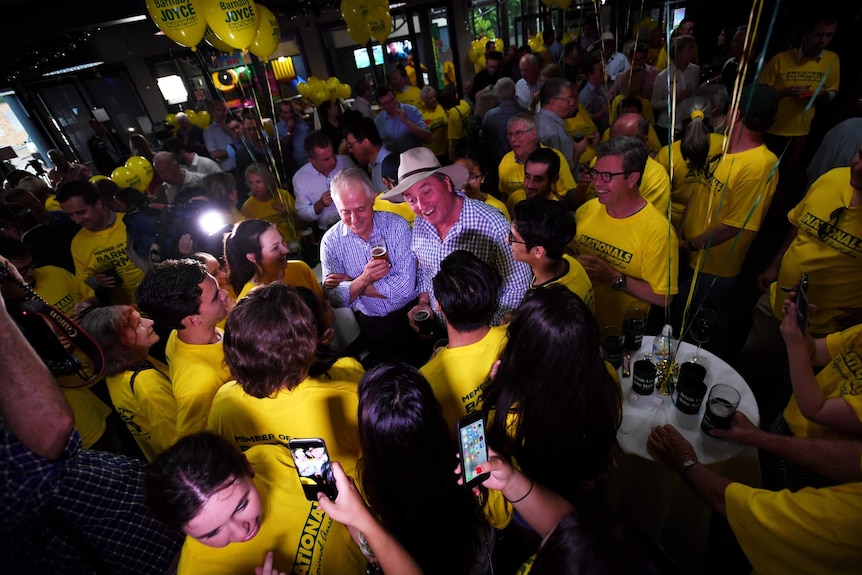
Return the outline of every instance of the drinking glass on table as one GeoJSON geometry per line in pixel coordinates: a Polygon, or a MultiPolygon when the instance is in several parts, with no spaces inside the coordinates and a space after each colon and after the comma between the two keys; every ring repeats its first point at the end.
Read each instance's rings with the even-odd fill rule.
{"type": "Polygon", "coordinates": [[[636,303],[632,303],[628,308],[624,317],[623,330],[626,336],[626,349],[631,352],[641,349],[643,336],[646,330],[647,313],[645,307],[636,303]]]}
{"type": "Polygon", "coordinates": [[[689,356],[688,361],[694,363],[703,363],[703,359],[700,354],[702,345],[710,341],[715,329],[715,311],[708,308],[701,308],[696,314],[694,319],[690,327],[690,337],[697,343],[697,347],[693,355],[689,356]]]}

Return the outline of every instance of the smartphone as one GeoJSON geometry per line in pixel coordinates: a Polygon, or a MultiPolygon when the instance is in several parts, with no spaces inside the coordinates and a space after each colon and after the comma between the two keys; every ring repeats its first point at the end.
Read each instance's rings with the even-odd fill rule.
{"type": "Polygon", "coordinates": [[[802,274],[800,279],[795,302],[797,305],[797,319],[799,327],[803,334],[807,332],[809,321],[809,313],[807,293],[808,285],[808,274],[802,274]]]}
{"type": "Polygon", "coordinates": [[[317,501],[317,494],[322,492],[331,500],[335,500],[338,494],[327,448],[325,442],[322,438],[307,438],[288,440],[288,447],[292,455],[305,496],[310,501],[317,501]]]}
{"type": "Polygon", "coordinates": [[[468,489],[477,485],[489,477],[489,472],[478,474],[476,469],[479,464],[488,460],[488,449],[486,440],[484,415],[480,410],[458,419],[457,425],[463,482],[468,489]]]}

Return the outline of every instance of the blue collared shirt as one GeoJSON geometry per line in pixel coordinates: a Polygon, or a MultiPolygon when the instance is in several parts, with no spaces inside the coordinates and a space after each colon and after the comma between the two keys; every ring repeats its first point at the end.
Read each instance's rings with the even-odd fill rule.
{"type": "MultiPolygon", "coordinates": [[[[423,145],[422,141],[413,134],[410,130],[400,119],[391,117],[385,111],[378,114],[375,118],[375,124],[386,148],[392,153],[400,154],[405,151],[423,145]]],[[[417,107],[407,104],[400,104],[410,122],[429,131],[422,115],[417,107]]]]}
{"type": "MultiPolygon", "coordinates": [[[[384,298],[361,295],[351,303],[349,294],[350,282],[342,282],[334,288],[325,288],[325,293],[335,307],[349,307],[368,316],[384,316],[403,308],[417,297],[416,284],[416,260],[411,250],[411,227],[405,219],[394,213],[375,211],[373,218],[372,238],[382,233],[392,268],[388,274],[372,285],[384,298]]],[[[360,275],[371,258],[371,244],[352,232],[343,222],[339,221],[326,232],[321,241],[321,274],[324,279],[331,274],[346,274],[354,279],[360,275]]]]}

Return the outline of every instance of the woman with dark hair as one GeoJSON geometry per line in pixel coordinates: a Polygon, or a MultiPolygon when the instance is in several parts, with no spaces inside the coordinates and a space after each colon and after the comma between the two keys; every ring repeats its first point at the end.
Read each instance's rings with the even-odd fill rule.
{"type": "Polygon", "coordinates": [[[294,573],[359,575],[365,573],[366,563],[346,528],[334,521],[306,499],[289,451],[284,445],[260,445],[242,452],[238,446],[211,432],[199,432],[184,437],[163,453],[149,466],[144,486],[146,502],[157,519],[187,535],[180,557],[177,574],[205,573],[212,575],[252,574],[266,562],[278,572],[294,573]]]}
{"type": "Polygon", "coordinates": [[[214,173],[205,175],[200,184],[206,191],[209,198],[218,208],[228,216],[230,223],[234,224],[246,219],[244,215],[239,212],[238,205],[239,202],[235,176],[229,172],[218,171],[214,173]]]}
{"type": "Polygon", "coordinates": [[[300,260],[287,260],[289,250],[281,234],[274,224],[260,219],[249,219],[236,224],[230,234],[224,238],[224,253],[228,264],[230,284],[237,294],[237,301],[245,297],[252,288],[274,282],[280,282],[293,286],[305,286],[319,295],[323,295],[322,288],[313,271],[306,263],[300,260]]]}
{"type": "Polygon", "coordinates": [[[159,341],[159,335],[153,331],[153,320],[144,317],[132,306],[109,306],[94,309],[82,319],[81,325],[99,344],[104,353],[106,382],[113,406],[120,415],[148,461],[153,461],[157,455],[173,445],[177,438],[176,419],[177,410],[176,402],[167,373],[167,366],[156,367],[149,355],[149,349],[159,341]]]}
{"type": "Polygon", "coordinates": [[[489,412],[489,444],[501,454],[513,460],[524,473],[576,504],[581,501],[612,464],[616,435],[621,419],[621,389],[610,368],[600,357],[599,331],[594,316],[582,299],[562,285],[554,285],[528,291],[508,328],[508,341],[500,357],[500,365],[486,393],[483,409],[489,412]]]}
{"type": "Polygon", "coordinates": [[[430,386],[418,370],[405,364],[382,364],[366,372],[359,384],[359,434],[362,456],[358,464],[358,479],[370,506],[384,525],[407,550],[426,574],[482,573],[488,565],[494,531],[485,519],[471,492],[456,483],[453,472],[457,464],[457,447],[430,386]]]}

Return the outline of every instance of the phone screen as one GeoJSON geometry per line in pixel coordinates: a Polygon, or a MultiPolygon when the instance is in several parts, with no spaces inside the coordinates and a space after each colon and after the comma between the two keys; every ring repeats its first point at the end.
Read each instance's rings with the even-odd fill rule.
{"type": "Polygon", "coordinates": [[[466,486],[471,487],[479,483],[488,477],[488,473],[478,474],[476,468],[479,464],[488,460],[488,454],[483,417],[480,411],[459,420],[458,429],[463,477],[466,486]]]}
{"type": "Polygon", "coordinates": [[[306,498],[310,501],[317,501],[317,493],[322,492],[333,501],[337,496],[337,491],[328,452],[324,440],[319,438],[311,439],[296,439],[288,441],[288,446],[291,452],[306,498]]]}

